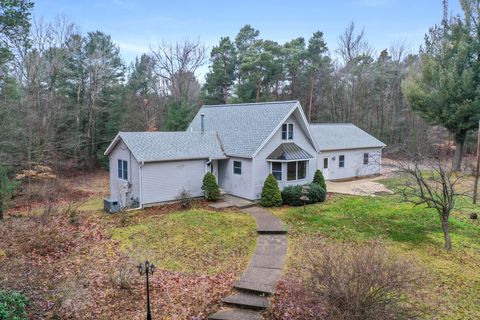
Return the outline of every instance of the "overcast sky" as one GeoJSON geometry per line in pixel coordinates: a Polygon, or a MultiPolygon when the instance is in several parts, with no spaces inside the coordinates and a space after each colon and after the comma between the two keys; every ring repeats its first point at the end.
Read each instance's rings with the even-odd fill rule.
{"type": "MultiPolygon", "coordinates": [[[[442,16],[442,0],[328,0],[308,1],[298,0],[254,1],[250,0],[234,1],[213,1],[137,0],[35,0],[34,17],[50,20],[59,15],[65,16],[80,27],[82,32],[99,30],[111,35],[114,42],[120,46],[122,56],[127,63],[133,61],[136,56],[149,51],[149,47],[161,41],[173,42],[187,38],[200,40],[210,47],[216,44],[222,35],[233,38],[243,25],[250,24],[261,32],[261,37],[282,43],[296,37],[302,36],[308,39],[312,33],[318,30],[322,31],[332,54],[336,51],[338,37],[350,22],[354,21],[359,30],[365,29],[366,37],[372,48],[378,52],[397,41],[404,41],[415,51],[423,42],[424,35],[430,26],[440,23],[442,16]]],[[[454,14],[460,13],[459,0],[450,0],[450,12],[454,14]]]]}

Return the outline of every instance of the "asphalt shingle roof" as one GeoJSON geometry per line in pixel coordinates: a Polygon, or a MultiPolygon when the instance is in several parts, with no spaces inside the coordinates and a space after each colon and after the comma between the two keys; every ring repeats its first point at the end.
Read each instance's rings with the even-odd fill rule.
{"type": "Polygon", "coordinates": [[[339,150],[365,148],[384,147],[384,143],[374,137],[353,124],[349,123],[332,123],[328,124],[310,124],[310,130],[313,136],[316,141],[320,151],[333,150],[339,150]]]}
{"type": "Polygon", "coordinates": [[[280,102],[239,104],[204,106],[198,112],[187,130],[201,131],[201,113],[205,115],[204,120],[205,130],[218,131],[226,154],[234,156],[251,157],[255,152],[281,122],[294,108],[299,101],[284,101],[280,102]]]}
{"type": "Polygon", "coordinates": [[[201,132],[120,132],[119,136],[124,142],[133,154],[137,161],[161,161],[185,159],[198,159],[202,158],[209,159],[220,159],[225,157],[218,139],[216,132],[206,131],[202,134],[201,132]]]}
{"type": "Polygon", "coordinates": [[[278,146],[267,158],[269,160],[292,160],[309,159],[314,157],[309,153],[296,144],[291,142],[289,143],[283,143],[278,146]]]}

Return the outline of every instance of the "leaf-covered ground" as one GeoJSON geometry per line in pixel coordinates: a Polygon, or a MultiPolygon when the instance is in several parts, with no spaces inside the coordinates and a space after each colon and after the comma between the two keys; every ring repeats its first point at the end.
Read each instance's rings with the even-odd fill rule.
{"type": "MultiPolygon", "coordinates": [[[[255,246],[255,222],[251,217],[245,214],[234,212],[218,212],[201,209],[193,209],[161,215],[149,215],[145,217],[132,215],[126,227],[116,227],[111,230],[113,239],[118,241],[122,249],[131,257],[139,261],[148,259],[162,269],[177,272],[193,274],[208,274],[212,275],[225,272],[235,272],[242,271],[248,262],[248,258],[255,246]]],[[[147,210],[151,212],[155,210],[147,210]]]]}
{"type": "MultiPolygon", "coordinates": [[[[294,265],[306,248],[302,244],[302,238],[320,234],[334,241],[358,243],[370,239],[382,239],[391,250],[412,259],[425,269],[427,274],[427,284],[414,299],[426,308],[425,319],[480,319],[480,224],[469,219],[469,212],[479,211],[479,207],[472,207],[466,199],[459,201],[459,206],[451,218],[451,233],[454,249],[450,254],[443,249],[443,235],[437,213],[432,210],[402,202],[396,195],[375,197],[345,196],[335,195],[324,203],[308,206],[305,213],[302,208],[292,208],[284,207],[273,211],[289,225],[289,277],[294,276],[296,272],[294,265]]],[[[289,278],[285,278],[276,295],[275,305],[280,309],[289,304],[294,286],[290,285],[289,278]]],[[[284,314],[296,314],[293,308],[285,308],[284,314]]],[[[390,180],[390,185],[396,183],[390,180]]]]}
{"type": "Polygon", "coordinates": [[[75,216],[70,213],[75,209],[66,198],[55,204],[52,214],[42,217],[43,207],[40,202],[30,213],[15,208],[0,225],[0,289],[22,291],[32,302],[28,309],[31,319],[145,319],[145,294],[144,279],[139,276],[135,268],[140,259],[150,258],[159,268],[152,277],[152,308],[156,319],[189,319],[193,317],[204,319],[208,313],[217,308],[221,298],[230,293],[233,283],[248,260],[248,256],[255,246],[255,225],[252,218],[237,212],[207,210],[205,201],[194,202],[194,209],[183,211],[177,204],[129,213],[125,215],[108,215],[102,211],[102,199],[97,195],[105,193],[104,175],[91,175],[91,180],[81,184],[81,188],[95,190],[89,198],[75,199],[79,205],[75,216]]]}

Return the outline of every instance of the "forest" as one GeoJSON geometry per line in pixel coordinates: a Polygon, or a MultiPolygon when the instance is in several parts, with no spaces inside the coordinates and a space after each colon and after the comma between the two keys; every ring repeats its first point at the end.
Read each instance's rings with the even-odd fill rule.
{"type": "MultiPolygon", "coordinates": [[[[35,164],[45,164],[60,168],[94,168],[105,164],[104,150],[118,131],[184,130],[200,105],[299,99],[310,122],[352,122],[384,141],[392,153],[400,146],[416,146],[425,142],[425,136],[434,136],[447,145],[451,140],[463,146],[467,141],[467,151],[473,151],[473,129],[478,119],[477,104],[453,124],[434,115],[451,112],[447,108],[440,112],[432,106],[428,111],[419,96],[421,79],[417,79],[429,56],[452,55],[470,55],[479,43],[474,24],[479,9],[477,1],[462,1],[464,9],[473,18],[445,17],[442,23],[431,28],[422,47],[414,49],[399,41],[376,53],[369,44],[366,31],[352,23],[346,26],[337,43],[327,44],[320,29],[307,38],[299,37],[284,43],[262,38],[261,31],[246,23],[236,35],[224,35],[213,48],[208,48],[199,40],[184,40],[173,43],[151,44],[151,52],[145,52],[129,65],[124,61],[119,48],[108,34],[95,30],[84,32],[65,17],[59,17],[53,21],[46,21],[31,15],[34,2],[26,0],[1,1],[0,15],[1,33],[0,126],[0,163],[16,170],[28,168],[35,164]],[[438,52],[446,37],[471,44],[464,52],[438,52]]],[[[470,89],[451,97],[443,97],[449,106],[478,100],[474,87],[478,82],[478,72],[468,85],[470,89]]],[[[461,79],[479,65],[477,57],[475,63],[469,63],[455,71],[461,79]]]]}

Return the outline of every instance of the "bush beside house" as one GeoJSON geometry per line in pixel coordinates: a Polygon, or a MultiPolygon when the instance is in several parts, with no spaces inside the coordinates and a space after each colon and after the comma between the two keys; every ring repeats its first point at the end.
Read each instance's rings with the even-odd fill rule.
{"type": "Polygon", "coordinates": [[[311,183],[309,184],[310,188],[308,196],[312,204],[313,203],[321,202],[325,201],[326,197],[326,190],[319,184],[315,183],[311,183]]]}
{"type": "MultiPolygon", "coordinates": [[[[291,206],[299,206],[304,204],[304,201],[300,200],[300,198],[302,195],[302,185],[293,185],[285,187],[281,194],[282,198],[284,204],[287,204],[291,206]]],[[[309,200],[306,204],[321,202],[325,201],[326,197],[326,192],[319,184],[313,183],[309,183],[311,184],[306,184],[310,187],[308,195],[309,200]]]]}
{"type": "Polygon", "coordinates": [[[315,172],[314,177],[312,182],[319,185],[327,192],[326,184],[322,171],[317,169],[315,172]]]}
{"type": "Polygon", "coordinates": [[[211,172],[207,172],[204,177],[203,180],[202,190],[204,191],[205,198],[210,201],[215,201],[219,200],[220,196],[220,189],[216,181],[215,177],[211,172]]]}
{"type": "Polygon", "coordinates": [[[282,205],[282,198],[280,190],[278,186],[278,182],[277,181],[272,174],[269,174],[266,179],[262,190],[260,204],[265,207],[279,206],[282,205]]]}

